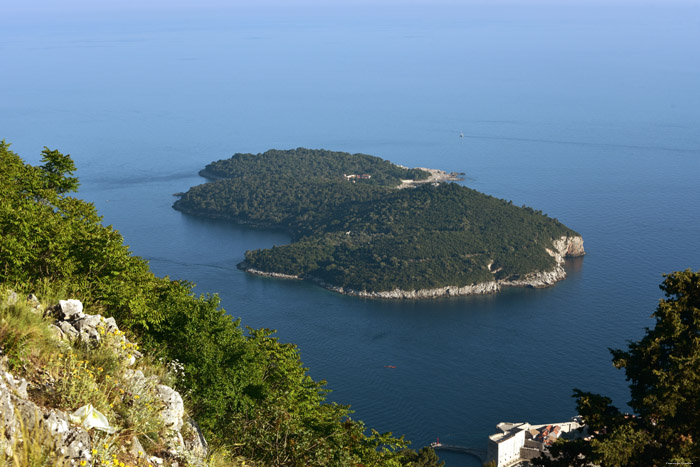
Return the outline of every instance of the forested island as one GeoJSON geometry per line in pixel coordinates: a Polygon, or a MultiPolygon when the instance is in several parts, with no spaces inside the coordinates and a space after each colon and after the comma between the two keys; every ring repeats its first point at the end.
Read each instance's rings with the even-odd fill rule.
{"type": "Polygon", "coordinates": [[[292,237],[292,244],[247,252],[239,267],[253,273],[287,278],[308,279],[337,292],[368,297],[391,298],[416,298],[496,292],[503,286],[546,286],[564,278],[563,257],[584,255],[583,242],[579,234],[539,211],[487,195],[450,181],[458,179],[458,174],[431,169],[409,169],[374,156],[299,148],[291,150],[272,150],[259,154],[241,154],[209,164],[199,173],[212,181],[189,189],[175,202],[174,208],[191,215],[230,219],[242,224],[285,229],[292,237]]]}

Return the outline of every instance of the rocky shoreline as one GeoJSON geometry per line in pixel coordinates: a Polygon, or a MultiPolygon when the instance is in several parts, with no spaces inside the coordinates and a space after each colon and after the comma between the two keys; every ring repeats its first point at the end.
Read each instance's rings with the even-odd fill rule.
{"type": "Polygon", "coordinates": [[[280,273],[271,272],[267,272],[255,269],[248,266],[246,262],[242,262],[237,265],[238,268],[243,270],[246,272],[264,277],[268,277],[284,279],[301,280],[304,279],[297,275],[292,275],[280,273]]]}
{"type": "MultiPolygon", "coordinates": [[[[519,287],[542,288],[551,286],[567,277],[563,265],[565,258],[577,257],[585,255],[582,236],[562,236],[561,238],[553,241],[553,248],[546,251],[557,260],[557,264],[552,270],[532,272],[519,277],[500,280],[496,280],[463,286],[447,286],[438,288],[410,290],[395,289],[390,291],[370,292],[363,290],[357,290],[331,285],[313,277],[307,278],[327,289],[338,293],[365,298],[388,299],[424,299],[466,295],[480,295],[497,293],[504,287],[519,287]]],[[[252,274],[268,277],[287,279],[304,280],[304,277],[279,273],[262,271],[250,268],[244,261],[237,266],[241,269],[252,274]]]]}
{"type": "MultiPolygon", "coordinates": [[[[436,184],[448,181],[459,181],[464,180],[463,176],[464,174],[453,172],[447,172],[443,170],[420,167],[416,167],[415,169],[419,169],[430,173],[430,175],[427,179],[421,180],[401,180],[401,184],[395,187],[399,189],[410,188],[414,188],[422,184],[431,183],[436,184]]],[[[406,168],[401,166],[399,167],[406,168]]]]}

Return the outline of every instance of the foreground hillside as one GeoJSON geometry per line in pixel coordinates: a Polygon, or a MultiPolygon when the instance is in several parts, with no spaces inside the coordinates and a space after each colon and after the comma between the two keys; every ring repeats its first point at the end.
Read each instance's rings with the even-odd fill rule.
{"type": "Polygon", "coordinates": [[[195,422],[187,415],[181,395],[171,387],[182,371],[177,362],[167,365],[140,352],[137,344],[127,339],[113,318],[85,313],[79,300],[60,300],[52,306],[32,295],[24,296],[7,289],[0,289],[0,335],[2,339],[2,356],[0,360],[0,422],[3,428],[0,434],[0,456],[5,455],[5,464],[21,466],[116,465],[134,466],[183,464],[197,466],[218,464],[245,465],[246,459],[229,457],[215,453],[209,456],[207,444],[195,422]]]}
{"type": "Polygon", "coordinates": [[[339,292],[387,298],[415,298],[457,294],[495,292],[503,285],[544,286],[563,278],[562,257],[584,255],[581,236],[558,221],[528,207],[520,207],[454,183],[419,183],[431,176],[426,170],[404,168],[372,156],[300,148],[286,151],[272,150],[262,154],[236,154],[232,158],[211,163],[200,173],[216,180],[192,188],[173,204],[175,208],[189,214],[233,219],[238,222],[286,229],[294,237],[291,245],[247,252],[243,268],[256,273],[313,280],[339,292]]]}
{"type": "MultiPolygon", "coordinates": [[[[67,298],[80,300],[86,308],[104,316],[113,317],[122,329],[139,341],[146,354],[156,356],[166,362],[176,362],[180,372],[173,384],[214,452],[229,460],[241,456],[260,465],[299,466],[401,466],[426,461],[422,465],[436,465],[434,453],[424,449],[421,454],[404,450],[405,442],[388,434],[369,432],[361,422],[351,419],[349,407],[325,402],[329,392],[324,386],[325,382],[312,380],[300,360],[296,346],[279,342],[268,329],[245,329],[221,308],[217,296],[192,294],[193,284],[154,276],[145,261],[131,254],[117,231],[102,225],[94,206],[70,195],[78,186],[74,165],[69,156],[47,149],[43,150],[41,166],[28,165],[2,141],[0,147],[0,285],[23,295],[47,291],[57,299],[67,298]]],[[[18,349],[7,363],[11,368],[25,368],[34,357],[24,338],[12,338],[14,326],[0,336],[3,347],[18,349]]],[[[72,404],[64,410],[73,411],[79,408],[72,404]]]]}

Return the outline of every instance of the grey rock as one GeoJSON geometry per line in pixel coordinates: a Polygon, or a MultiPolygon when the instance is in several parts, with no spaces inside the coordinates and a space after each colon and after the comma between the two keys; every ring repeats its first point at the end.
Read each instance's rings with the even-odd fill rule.
{"type": "Polygon", "coordinates": [[[185,421],[181,432],[183,435],[184,444],[186,449],[197,457],[204,458],[208,455],[209,446],[201,430],[194,420],[188,417],[185,421]]]}
{"type": "Polygon", "coordinates": [[[2,434],[7,441],[8,442],[3,443],[5,448],[5,455],[12,456],[13,450],[12,451],[13,442],[16,438],[19,430],[13,399],[4,379],[0,379],[0,422],[3,428],[0,438],[2,441],[2,434]]]}
{"type": "Polygon", "coordinates": [[[80,334],[71,324],[65,321],[59,321],[56,325],[63,333],[69,340],[74,340],[79,338],[80,334]]]}
{"type": "Polygon", "coordinates": [[[100,324],[101,326],[102,319],[101,315],[93,315],[85,314],[84,316],[79,318],[72,323],[73,325],[79,332],[90,328],[95,330],[100,324]]]}
{"type": "Polygon", "coordinates": [[[91,457],[91,439],[87,431],[80,427],[74,426],[69,423],[67,414],[61,411],[55,410],[51,410],[43,414],[43,418],[41,421],[41,427],[53,438],[54,450],[62,453],[64,458],[68,460],[82,459],[90,461],[91,457]]]}
{"type": "Polygon", "coordinates": [[[83,315],[83,316],[73,321],[72,325],[79,333],[81,341],[87,343],[96,343],[100,341],[100,334],[97,328],[101,323],[101,315],[83,315]]]}
{"type": "Polygon", "coordinates": [[[14,404],[16,417],[22,420],[22,428],[27,433],[31,433],[35,431],[38,424],[38,421],[42,415],[39,407],[30,401],[22,399],[16,397],[12,397],[12,403],[14,404]]]}
{"type": "Polygon", "coordinates": [[[113,332],[118,330],[118,327],[114,318],[110,317],[105,319],[103,325],[105,328],[106,332],[113,332]]]}

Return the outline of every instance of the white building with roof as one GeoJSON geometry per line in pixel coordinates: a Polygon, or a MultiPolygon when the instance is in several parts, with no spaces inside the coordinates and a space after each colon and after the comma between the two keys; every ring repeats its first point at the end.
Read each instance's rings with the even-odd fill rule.
{"type": "Polygon", "coordinates": [[[518,423],[511,423],[501,422],[497,426],[501,432],[489,436],[487,452],[487,461],[494,461],[498,467],[510,467],[537,457],[542,453],[547,451],[548,447],[563,433],[569,433],[582,427],[580,416],[575,418],[570,421],[554,424],[532,425],[526,422],[518,423]]]}

